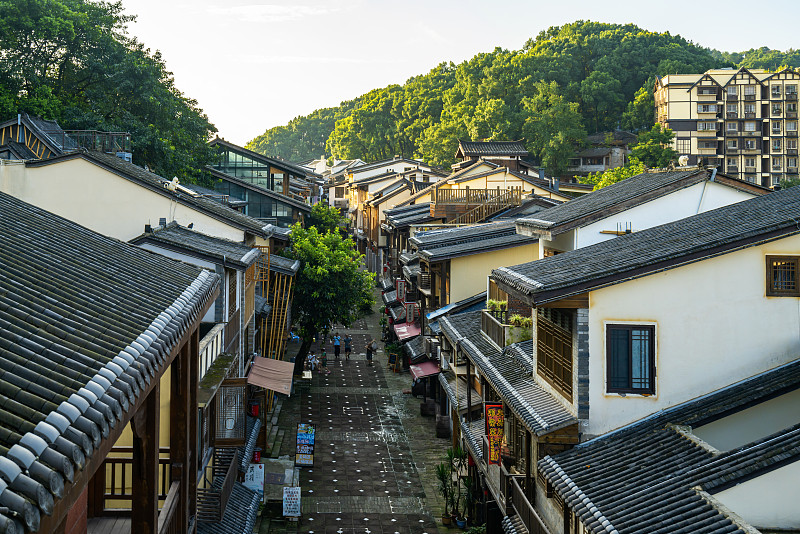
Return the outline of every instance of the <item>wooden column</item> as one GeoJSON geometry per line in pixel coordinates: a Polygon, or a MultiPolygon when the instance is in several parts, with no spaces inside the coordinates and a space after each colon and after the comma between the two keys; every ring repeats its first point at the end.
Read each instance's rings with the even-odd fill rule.
{"type": "Polygon", "coordinates": [[[532,455],[532,441],[533,435],[530,431],[526,429],[525,452],[526,462],[525,475],[526,479],[525,484],[525,493],[531,503],[533,503],[533,487],[534,481],[532,477],[532,464],[533,460],[532,455]]]}
{"type": "Polygon", "coordinates": [[[131,420],[133,433],[132,494],[132,515],[131,532],[157,532],[158,522],[159,441],[160,397],[160,386],[157,382],[152,390],[131,420]]]}
{"type": "Polygon", "coordinates": [[[471,393],[471,360],[468,358],[466,358],[466,383],[467,387],[466,391],[467,413],[466,412],[467,421],[467,425],[470,425],[472,421],[471,406],[471,402],[472,398],[471,393]]]}
{"type": "Polygon", "coordinates": [[[180,505],[174,523],[180,532],[185,532],[188,527],[188,513],[190,509],[188,500],[189,478],[188,468],[189,454],[189,442],[197,437],[189,434],[190,426],[189,417],[191,410],[189,409],[190,395],[189,379],[191,370],[189,360],[191,341],[194,336],[190,336],[188,341],[181,347],[180,351],[171,365],[170,418],[170,482],[179,482],[180,486],[179,501],[180,505]]]}
{"type": "MultiPolygon", "coordinates": [[[[199,371],[199,348],[200,336],[199,327],[196,327],[190,338],[188,359],[189,363],[189,376],[188,380],[189,392],[188,414],[189,426],[189,431],[187,471],[187,499],[185,507],[187,512],[186,516],[188,521],[192,511],[197,509],[197,490],[196,475],[198,471],[201,451],[198,441],[198,437],[200,433],[198,405],[197,397],[198,393],[199,371]]],[[[195,529],[188,534],[196,533],[196,521],[195,529]]]]}

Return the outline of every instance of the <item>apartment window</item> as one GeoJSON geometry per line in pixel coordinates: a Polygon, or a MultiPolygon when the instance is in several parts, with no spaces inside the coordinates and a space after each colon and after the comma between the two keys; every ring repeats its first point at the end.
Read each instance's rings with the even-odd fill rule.
{"type": "Polygon", "coordinates": [[[790,169],[797,169],[797,158],[795,157],[788,157],[786,161],[787,163],[787,168],[790,169]]]}
{"type": "Polygon", "coordinates": [[[698,144],[698,148],[701,149],[716,149],[717,147],[717,142],[715,141],[699,141],[698,144]]]}
{"type": "Polygon", "coordinates": [[[772,150],[775,151],[780,151],[781,149],[781,139],[773,139],[772,142],[772,150]]]}
{"type": "Polygon", "coordinates": [[[775,134],[780,134],[781,132],[781,122],[779,121],[772,121],[772,133],[775,134]]]}
{"type": "Polygon", "coordinates": [[[737,94],[737,87],[735,86],[731,86],[727,87],[727,94],[730,96],[736,96],[737,94]]]}
{"type": "Polygon", "coordinates": [[[756,90],[755,86],[749,85],[744,87],[744,94],[747,95],[751,95],[751,96],[756,94],[756,90]]]}
{"type": "Polygon", "coordinates": [[[772,85],[771,88],[771,93],[773,97],[780,97],[781,95],[781,86],[779,85],[772,85]]]}
{"type": "Polygon", "coordinates": [[[754,118],[756,109],[755,108],[755,104],[745,104],[744,106],[745,118],[754,118]]]}
{"type": "Polygon", "coordinates": [[[735,104],[727,104],[726,108],[726,112],[730,114],[736,114],[738,110],[737,109],[737,104],[733,103],[735,104]]]}
{"type": "Polygon", "coordinates": [[[771,185],[774,186],[779,185],[783,176],[780,174],[772,174],[771,177],[771,185]]]}
{"type": "Polygon", "coordinates": [[[687,138],[679,138],[676,142],[676,146],[678,154],[689,154],[691,149],[691,140],[687,138]]]}
{"type": "Polygon", "coordinates": [[[797,122],[795,121],[787,121],[786,124],[786,131],[789,132],[796,132],[797,130],[797,122]]]}
{"type": "Polygon", "coordinates": [[[736,158],[727,158],[727,166],[730,167],[736,167],[738,162],[736,158]]]}
{"type": "Polygon", "coordinates": [[[756,164],[756,162],[755,158],[745,158],[745,167],[754,168],[755,168],[756,164]]]}
{"type": "Polygon", "coordinates": [[[744,180],[750,183],[755,184],[757,183],[757,177],[754,175],[749,174],[744,176],[744,180]]]}
{"type": "Polygon", "coordinates": [[[345,194],[345,187],[335,187],[334,198],[344,198],[345,194]]]}
{"type": "Polygon", "coordinates": [[[731,139],[726,142],[727,149],[734,149],[734,150],[738,148],[738,140],[736,139],[731,139]]]}
{"type": "Polygon", "coordinates": [[[800,256],[766,256],[766,294],[769,296],[800,296],[800,283],[798,283],[799,264],[800,256]]]}
{"type": "Polygon", "coordinates": [[[698,131],[715,131],[717,130],[717,126],[716,122],[698,122],[698,128],[697,126],[698,131]]]}
{"type": "Polygon", "coordinates": [[[703,113],[716,113],[717,109],[716,105],[710,104],[698,104],[698,112],[703,113]]]}
{"type": "Polygon", "coordinates": [[[748,132],[753,132],[757,131],[756,126],[756,122],[752,121],[748,121],[744,123],[744,130],[748,132]]]}
{"type": "Polygon", "coordinates": [[[756,148],[756,140],[754,139],[746,139],[745,142],[745,149],[750,150],[755,150],[756,148]]]}
{"type": "Polygon", "coordinates": [[[786,109],[787,113],[796,113],[797,111],[797,103],[795,102],[790,102],[786,103],[786,109]]]}
{"type": "Polygon", "coordinates": [[[775,171],[780,171],[782,168],[782,157],[772,157],[772,170],[775,171]]]}
{"type": "Polygon", "coordinates": [[[797,95],[797,85],[787,85],[785,88],[785,93],[787,96],[790,95],[797,95]]]}
{"type": "Polygon", "coordinates": [[[781,115],[782,111],[782,107],[780,103],[773,103],[772,106],[772,115],[781,115]]]}
{"type": "Polygon", "coordinates": [[[737,132],[738,130],[738,123],[733,121],[730,121],[726,123],[726,131],[731,132],[737,132]]]}
{"type": "Polygon", "coordinates": [[[653,394],[655,390],[655,327],[651,325],[636,325],[615,324],[606,326],[607,375],[607,393],[626,393],[653,394]]]}
{"type": "Polygon", "coordinates": [[[786,142],[786,148],[788,149],[792,149],[796,150],[797,148],[797,139],[787,139],[786,142]]]}

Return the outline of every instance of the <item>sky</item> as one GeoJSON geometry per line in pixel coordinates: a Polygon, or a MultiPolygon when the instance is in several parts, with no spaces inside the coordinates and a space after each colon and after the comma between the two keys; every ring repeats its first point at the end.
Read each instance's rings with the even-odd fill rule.
{"type": "Polygon", "coordinates": [[[546,28],[580,20],[635,24],[650,31],[675,33],[701,46],[726,51],[742,51],[763,46],[783,50],[800,46],[797,32],[800,4],[797,0],[751,0],[651,2],[639,0],[586,1],[488,0],[209,0],[121,0],[127,14],[136,16],[127,31],[152,50],[160,50],[179,90],[197,101],[224,138],[242,146],[271,127],[287,124],[288,120],[356,97],[372,89],[402,83],[414,75],[425,73],[445,60],[458,63],[498,47],[516,51],[546,28]],[[760,14],[755,6],[768,6],[760,14]]]}

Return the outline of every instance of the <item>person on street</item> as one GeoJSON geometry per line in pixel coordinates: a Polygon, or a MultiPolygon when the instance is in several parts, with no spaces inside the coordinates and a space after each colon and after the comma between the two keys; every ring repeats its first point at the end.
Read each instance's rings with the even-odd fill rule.
{"type": "Polygon", "coordinates": [[[316,370],[317,365],[317,361],[316,356],[313,350],[311,350],[307,358],[307,362],[308,370],[312,371],[316,370]]]}
{"type": "Polygon", "coordinates": [[[345,350],[345,356],[348,361],[352,351],[352,338],[350,334],[347,334],[344,340],[345,350]]]}
{"type": "Polygon", "coordinates": [[[368,363],[371,367],[374,353],[377,349],[377,342],[371,337],[370,337],[367,344],[366,349],[366,355],[368,363]]]}
{"type": "Polygon", "coordinates": [[[341,344],[341,338],[338,332],[336,332],[333,337],[333,342],[335,359],[337,362],[340,358],[341,344]]]}

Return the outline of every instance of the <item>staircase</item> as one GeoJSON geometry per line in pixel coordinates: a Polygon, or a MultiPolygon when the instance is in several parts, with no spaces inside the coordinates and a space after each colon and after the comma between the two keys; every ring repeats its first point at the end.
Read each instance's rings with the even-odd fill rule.
{"type": "Polygon", "coordinates": [[[464,225],[480,223],[484,221],[490,217],[507,209],[521,205],[521,197],[522,189],[514,188],[504,192],[497,196],[488,197],[485,202],[470,210],[463,213],[448,221],[448,224],[460,224],[464,225]]]}

